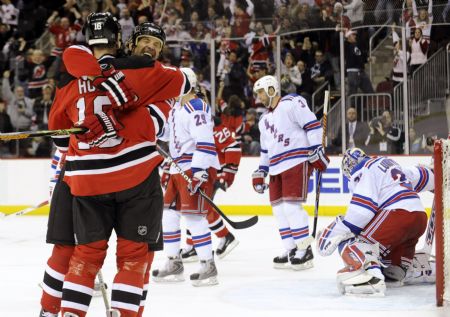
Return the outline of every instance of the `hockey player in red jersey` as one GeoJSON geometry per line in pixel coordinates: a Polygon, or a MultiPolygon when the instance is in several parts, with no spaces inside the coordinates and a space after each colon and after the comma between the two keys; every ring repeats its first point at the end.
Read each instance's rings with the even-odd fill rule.
{"type": "MultiPolygon", "coordinates": [[[[65,180],[74,196],[73,211],[79,221],[73,226],[78,243],[71,257],[69,270],[65,277],[62,294],[62,312],[84,316],[89,306],[95,274],[101,266],[106,252],[107,242],[113,226],[118,236],[117,265],[119,269],[112,286],[112,308],[119,310],[122,316],[137,316],[143,291],[143,282],[148,260],[148,243],[155,243],[160,231],[160,198],[159,176],[155,168],[162,160],[155,150],[156,127],[148,106],[152,98],[163,100],[176,97],[184,91],[185,77],[178,69],[162,67],[154,63],[150,57],[133,57],[126,61],[116,60],[110,54],[114,54],[116,45],[120,42],[120,29],[109,13],[97,13],[89,17],[86,29],[88,44],[92,46],[95,57],[103,57],[100,62],[113,64],[119,71],[108,69],[113,78],[107,82],[105,89],[115,90],[126,79],[138,97],[140,106],[131,111],[118,113],[117,118],[111,109],[108,97],[94,86],[99,80],[90,81],[67,76],[62,80],[52,109],[49,125],[52,129],[68,128],[81,120],[80,126],[86,126],[90,131],[77,137],[71,136],[68,148],[69,138],[60,138],[55,141],[61,150],[68,149],[65,180]],[[72,268],[79,267],[83,268],[75,273],[72,268]],[[120,213],[113,218],[115,211],[120,213]],[[144,87],[143,82],[150,85],[144,87]]],[[[98,65],[82,64],[98,71],[98,65]]],[[[90,53],[84,49],[79,49],[80,53],[90,53]]],[[[129,108],[135,107],[131,102],[129,108]]]]}
{"type": "MultiPolygon", "coordinates": [[[[44,277],[41,304],[43,308],[42,316],[56,316],[60,308],[62,283],[74,245],[72,225],[72,210],[70,206],[72,197],[69,188],[65,182],[58,182],[56,189],[56,201],[52,202],[47,237],[47,243],[56,243],[53,252],[49,259],[44,277]],[[59,231],[58,228],[66,228],[59,231]]],[[[133,54],[137,55],[150,54],[151,57],[159,55],[165,42],[165,35],[163,29],[153,23],[145,22],[135,28],[132,38],[133,54]]],[[[90,49],[78,46],[67,49],[65,60],[70,70],[75,71],[75,75],[83,74],[98,75],[102,72],[98,63],[92,55],[90,49]],[[92,64],[93,58],[97,64],[92,64]]],[[[161,130],[170,109],[173,104],[169,99],[168,101],[150,103],[147,108],[157,131],[161,130]]],[[[150,267],[154,256],[154,251],[162,250],[162,236],[157,243],[149,243],[148,264],[145,276],[144,290],[141,298],[138,316],[142,316],[144,306],[147,293],[150,267]]]]}
{"type": "MultiPolygon", "coordinates": [[[[219,117],[214,117],[214,124],[213,135],[221,169],[218,171],[217,178],[211,198],[214,198],[216,190],[221,188],[225,191],[232,185],[236,173],[237,173],[242,153],[239,143],[237,142],[228,128],[222,124],[219,117]]],[[[215,252],[220,259],[224,258],[228,254],[237,246],[239,242],[235,237],[228,229],[220,216],[212,207],[208,206],[208,212],[207,217],[209,229],[221,240],[215,252]]],[[[197,260],[197,253],[194,247],[190,232],[188,229],[186,242],[187,247],[181,250],[180,253],[183,262],[191,262],[197,260]]],[[[170,176],[169,170],[165,169],[161,178],[163,187],[166,187],[170,176]]]]}

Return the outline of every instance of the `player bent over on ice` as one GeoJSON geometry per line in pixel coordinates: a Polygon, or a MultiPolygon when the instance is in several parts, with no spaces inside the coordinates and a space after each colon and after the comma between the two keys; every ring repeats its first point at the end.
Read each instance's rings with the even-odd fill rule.
{"type": "Polygon", "coordinates": [[[314,168],[324,172],[329,162],[321,145],[322,139],[322,128],[321,124],[309,108],[304,98],[296,94],[290,94],[283,97],[279,96],[279,84],[274,76],[264,76],[255,82],[253,91],[268,110],[261,118],[259,122],[261,152],[259,168],[253,174],[253,189],[262,194],[268,187],[273,213],[277,222],[283,245],[286,251],[283,255],[273,258],[274,268],[291,268],[295,270],[307,269],[313,266],[313,255],[309,240],[309,232],[308,215],[301,204],[306,200],[308,189],[308,180],[314,168]],[[269,184],[265,184],[264,178],[269,175],[269,184]]]}
{"type": "Polygon", "coordinates": [[[346,151],[342,163],[343,175],[349,179],[349,184],[353,195],[345,216],[339,216],[327,227],[318,233],[316,244],[318,252],[323,256],[328,256],[338,249],[344,263],[345,267],[337,272],[337,282],[339,291],[343,294],[371,296],[383,296],[386,288],[385,281],[413,282],[422,274],[430,274],[423,270],[426,263],[417,263],[424,260],[415,255],[415,247],[420,237],[424,232],[427,225],[427,217],[423,206],[416,191],[429,190],[433,174],[430,169],[413,167],[417,170],[412,173],[407,168],[403,168],[395,161],[386,157],[369,157],[360,149],[354,148],[346,151]]]}

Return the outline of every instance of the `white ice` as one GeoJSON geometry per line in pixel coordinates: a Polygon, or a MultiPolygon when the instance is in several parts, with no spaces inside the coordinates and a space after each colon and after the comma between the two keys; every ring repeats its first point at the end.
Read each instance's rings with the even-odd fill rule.
{"type": "MultiPolygon", "coordinates": [[[[414,317],[450,317],[450,308],[436,308],[435,303],[435,285],[411,286],[393,289],[388,289],[385,298],[359,298],[342,296],[338,293],[335,283],[335,272],[342,266],[337,254],[327,258],[315,257],[314,268],[304,271],[276,270],[272,268],[272,258],[283,252],[273,217],[260,217],[259,223],[250,229],[233,231],[241,243],[223,260],[217,259],[220,285],[211,287],[195,288],[189,283],[189,274],[197,269],[198,263],[185,264],[185,282],[177,284],[157,284],[152,282],[150,286],[145,316],[159,317],[164,316],[202,317],[235,316],[286,316],[305,317],[326,316],[335,317],[344,316],[373,317],[403,316],[414,317]]],[[[23,216],[0,222],[0,317],[37,317],[40,307],[41,289],[37,286],[42,279],[47,260],[52,246],[45,244],[46,217],[23,216]]],[[[113,237],[103,271],[104,277],[110,283],[115,272],[115,237],[113,237]]],[[[92,300],[88,316],[105,316],[103,301],[100,297],[92,300]]],[[[164,254],[160,252],[156,257],[153,268],[160,267],[164,262],[164,254]]],[[[332,218],[320,218],[319,228],[329,223],[332,218]]],[[[237,221],[244,217],[232,217],[237,221]]],[[[218,244],[215,238],[214,245],[218,244]]]]}

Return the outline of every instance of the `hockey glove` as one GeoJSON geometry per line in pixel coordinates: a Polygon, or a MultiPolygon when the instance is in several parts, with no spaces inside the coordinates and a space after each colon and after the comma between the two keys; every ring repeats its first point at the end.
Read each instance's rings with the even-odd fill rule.
{"type": "Polygon", "coordinates": [[[339,246],[343,246],[351,239],[355,237],[355,235],[343,222],[343,216],[337,216],[335,220],[327,227],[319,231],[316,236],[316,245],[318,253],[322,256],[328,256],[332,254],[339,246]]]}
{"type": "Polygon", "coordinates": [[[188,185],[188,190],[190,191],[191,195],[194,195],[200,189],[202,189],[202,187],[208,180],[208,172],[205,170],[192,169],[192,173],[193,175],[191,184],[188,185]]]}
{"type": "Polygon", "coordinates": [[[168,165],[164,165],[161,177],[161,185],[166,191],[169,182],[170,176],[169,170],[169,166],[168,165]]]}
{"type": "Polygon", "coordinates": [[[84,121],[77,122],[75,125],[77,127],[82,127],[88,130],[83,134],[76,134],[77,139],[90,145],[91,146],[99,146],[107,140],[117,137],[117,131],[124,127],[119,123],[115,117],[114,113],[111,109],[106,113],[102,112],[91,115],[86,117],[84,121]]]}
{"type": "Polygon", "coordinates": [[[259,170],[254,171],[252,175],[252,182],[254,190],[258,193],[263,194],[265,190],[269,188],[268,184],[266,184],[264,180],[267,175],[267,173],[266,171],[262,169],[257,169],[259,170]]]}
{"type": "Polygon", "coordinates": [[[221,188],[225,191],[231,186],[234,181],[235,175],[236,174],[238,169],[237,166],[229,164],[229,165],[224,166],[224,167],[221,174],[219,178],[219,181],[221,185],[221,188]]]}
{"type": "Polygon", "coordinates": [[[320,171],[325,171],[330,161],[326,154],[325,154],[324,150],[322,146],[318,146],[314,151],[310,151],[309,153],[308,160],[311,165],[316,169],[320,171]]]}
{"type": "Polygon", "coordinates": [[[94,77],[93,82],[94,86],[100,90],[105,91],[110,101],[113,108],[114,109],[124,110],[130,107],[136,106],[136,102],[138,98],[136,94],[132,90],[128,84],[125,78],[125,74],[121,71],[117,71],[112,65],[108,64],[102,66],[102,76],[94,77]]]}

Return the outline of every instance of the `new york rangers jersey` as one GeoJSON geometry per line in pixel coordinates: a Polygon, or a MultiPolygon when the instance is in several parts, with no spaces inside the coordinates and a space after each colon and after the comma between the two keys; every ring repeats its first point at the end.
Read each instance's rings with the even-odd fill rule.
{"type": "Polygon", "coordinates": [[[411,182],[413,189],[417,192],[431,191],[434,190],[434,173],[429,167],[418,165],[419,166],[403,167],[402,169],[406,176],[411,182]]]}
{"type": "MultiPolygon", "coordinates": [[[[178,101],[170,112],[169,117],[164,133],[161,139],[169,142],[170,155],[179,166],[185,171],[194,168],[207,170],[210,167],[220,169],[219,163],[214,142],[213,131],[213,124],[210,106],[205,103],[201,98],[195,98],[182,105],[178,101]]],[[[170,171],[171,175],[178,173],[175,168],[171,166],[170,171]]]]}
{"type": "Polygon", "coordinates": [[[292,93],[281,98],[276,107],[261,117],[259,123],[261,150],[260,169],[266,170],[271,175],[277,175],[307,160],[309,151],[311,151],[320,145],[322,140],[322,127],[320,122],[309,108],[305,99],[298,95],[292,93]]]}
{"type": "Polygon", "coordinates": [[[343,222],[354,234],[359,234],[379,211],[386,210],[402,209],[411,212],[426,212],[411,182],[406,176],[401,167],[398,163],[391,159],[386,157],[376,157],[366,159],[356,166],[352,172],[349,184],[353,195],[345,216],[343,222]]]}

